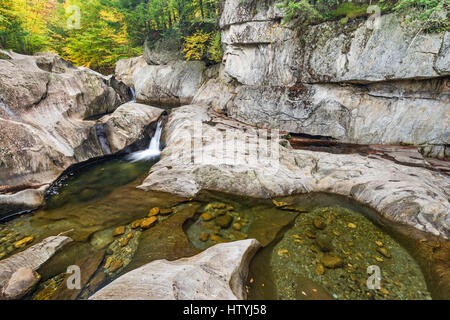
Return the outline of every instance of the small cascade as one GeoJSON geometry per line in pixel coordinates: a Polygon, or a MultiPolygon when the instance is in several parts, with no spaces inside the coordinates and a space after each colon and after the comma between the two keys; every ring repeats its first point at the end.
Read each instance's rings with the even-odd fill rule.
{"type": "Polygon", "coordinates": [[[136,102],[135,92],[134,88],[131,87],[129,88],[132,96],[132,98],[130,102],[136,102]]]}
{"type": "Polygon", "coordinates": [[[159,121],[154,135],[152,139],[151,140],[149,147],[145,150],[140,151],[133,153],[128,156],[128,159],[132,161],[132,162],[145,161],[152,160],[158,157],[161,153],[160,146],[160,142],[162,131],[162,121],[159,121]]]}

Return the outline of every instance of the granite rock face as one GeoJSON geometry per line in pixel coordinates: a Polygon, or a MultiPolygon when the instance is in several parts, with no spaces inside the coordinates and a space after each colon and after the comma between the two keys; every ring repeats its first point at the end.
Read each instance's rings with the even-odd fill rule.
{"type": "Polygon", "coordinates": [[[242,300],[246,298],[245,283],[250,261],[260,246],[257,240],[251,239],[216,245],[193,257],[173,261],[157,260],[125,274],[90,297],[90,300],[242,300]]]}
{"type": "Polygon", "coordinates": [[[136,92],[136,100],[141,103],[174,106],[178,106],[190,103],[199,87],[202,83],[203,73],[205,66],[203,62],[193,61],[178,61],[174,63],[166,65],[148,65],[138,70],[134,74],[134,81],[136,92]]]}
{"type": "Polygon", "coordinates": [[[222,116],[210,110],[206,106],[192,105],[176,109],[170,116],[164,131],[167,146],[161,154],[161,160],[152,167],[148,177],[139,188],[173,193],[191,198],[201,190],[211,190],[262,198],[267,198],[313,192],[327,192],[346,196],[371,207],[388,220],[411,226],[446,238],[450,238],[450,178],[442,173],[428,169],[428,161],[418,155],[407,161],[402,161],[402,155],[398,154],[387,158],[376,153],[369,156],[356,153],[339,154],[304,150],[296,150],[273,143],[273,157],[256,161],[249,156],[249,150],[255,150],[268,142],[266,137],[258,133],[256,128],[222,116]],[[248,143],[236,144],[234,149],[219,150],[218,141],[223,141],[224,132],[237,141],[248,135],[248,143]],[[196,139],[203,137],[202,143],[196,139]],[[199,157],[192,160],[196,153],[199,157]]]}
{"type": "Polygon", "coordinates": [[[115,74],[116,78],[124,83],[129,87],[134,87],[134,83],[133,78],[134,72],[147,65],[147,64],[143,56],[132,58],[119,60],[116,66],[115,70],[115,74]]]}
{"type": "Polygon", "coordinates": [[[442,158],[449,157],[450,131],[448,124],[450,118],[449,72],[449,32],[424,34],[416,27],[411,27],[402,15],[392,14],[383,15],[376,19],[355,19],[343,24],[338,21],[331,21],[301,29],[291,23],[285,24],[280,22],[284,15],[281,9],[274,7],[274,0],[252,1],[227,0],[220,21],[225,52],[220,77],[209,81],[200,88],[193,101],[197,104],[207,104],[216,110],[246,123],[298,133],[331,137],[343,142],[411,145],[416,146],[427,156],[442,158]]]}
{"type": "Polygon", "coordinates": [[[162,110],[143,105],[127,104],[114,111],[123,103],[132,100],[127,86],[112,76],[107,77],[87,68],[76,68],[53,53],[40,53],[34,56],[21,55],[11,52],[2,51],[5,58],[0,59],[0,140],[2,144],[0,150],[0,216],[10,213],[37,207],[41,203],[45,189],[44,185],[50,184],[70,165],[117,151],[138,140],[141,136],[142,129],[161,114],[162,110]],[[19,193],[2,192],[1,189],[22,186],[19,193]],[[105,114],[109,114],[100,120],[96,120],[105,114]]]}

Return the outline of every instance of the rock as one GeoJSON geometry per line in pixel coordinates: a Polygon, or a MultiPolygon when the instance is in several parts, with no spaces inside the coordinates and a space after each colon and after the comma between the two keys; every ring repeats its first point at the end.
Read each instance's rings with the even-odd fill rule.
{"type": "Polygon", "coordinates": [[[384,256],[388,258],[391,258],[392,256],[388,250],[386,248],[382,247],[378,247],[377,250],[380,253],[384,256]]]}
{"type": "Polygon", "coordinates": [[[123,262],[119,259],[115,259],[113,260],[112,260],[110,265],[109,266],[109,273],[113,273],[123,267],[123,262]]]}
{"type": "Polygon", "coordinates": [[[23,267],[14,272],[3,289],[1,293],[2,298],[9,300],[17,300],[21,298],[31,291],[39,281],[41,277],[38,273],[31,269],[32,268],[23,267]]]}
{"type": "Polygon", "coordinates": [[[43,203],[45,193],[49,185],[44,185],[37,189],[28,189],[20,191],[16,193],[10,194],[0,194],[0,217],[5,216],[9,213],[19,212],[25,210],[29,210],[37,208],[43,203]]]}
{"type": "Polygon", "coordinates": [[[152,65],[166,65],[170,63],[183,60],[184,58],[182,54],[182,42],[178,41],[176,37],[166,37],[168,38],[163,38],[153,43],[148,40],[145,41],[144,46],[144,54],[143,56],[147,64],[152,65]]]}
{"type": "Polygon", "coordinates": [[[147,65],[147,64],[143,56],[133,57],[135,58],[125,59],[119,60],[116,65],[115,74],[116,78],[124,83],[129,87],[134,87],[134,83],[133,78],[134,72],[147,65]]]}
{"type": "Polygon", "coordinates": [[[151,227],[158,221],[157,217],[153,217],[155,216],[142,220],[141,225],[140,223],[141,228],[145,229],[149,229],[151,227]]]}
{"type": "Polygon", "coordinates": [[[171,65],[151,65],[143,67],[134,73],[134,82],[136,90],[136,98],[138,102],[149,104],[154,104],[172,106],[178,106],[191,103],[202,81],[203,73],[205,66],[203,62],[193,61],[179,61],[171,65]]]}
{"type": "Polygon", "coordinates": [[[28,236],[30,237],[26,237],[14,243],[14,247],[17,248],[21,248],[19,247],[25,246],[32,242],[33,242],[34,238],[33,236],[28,236]]]}
{"type": "Polygon", "coordinates": [[[220,244],[210,248],[196,256],[175,261],[160,260],[149,263],[120,277],[93,295],[88,299],[95,300],[182,300],[186,299],[193,300],[234,300],[246,298],[245,283],[248,271],[248,265],[251,259],[260,246],[256,240],[246,240],[236,242],[220,244]]]}
{"type": "Polygon", "coordinates": [[[133,221],[130,226],[132,229],[136,229],[140,227],[143,220],[144,219],[138,219],[140,220],[133,221]]]}
{"type": "Polygon", "coordinates": [[[343,266],[343,264],[344,264],[342,259],[333,255],[328,254],[324,254],[320,259],[321,262],[325,267],[333,269],[338,268],[343,266]]]}
{"type": "Polygon", "coordinates": [[[154,208],[152,208],[149,212],[148,217],[150,217],[158,215],[160,212],[160,208],[156,207],[154,208]]]}
{"type": "Polygon", "coordinates": [[[126,230],[125,226],[120,226],[116,228],[115,228],[113,232],[113,236],[117,236],[122,235],[124,234],[126,230]]]}
{"type": "Polygon", "coordinates": [[[216,243],[222,243],[226,242],[222,237],[217,234],[214,234],[210,236],[210,240],[216,243]]]}
{"type": "Polygon", "coordinates": [[[139,139],[142,138],[143,132],[148,125],[149,124],[158,120],[164,111],[163,109],[136,103],[130,102],[124,104],[119,107],[112,113],[101,118],[98,122],[105,125],[105,129],[107,133],[107,141],[112,153],[117,152],[131,145],[139,139]]]}
{"type": "Polygon", "coordinates": [[[237,231],[241,231],[242,229],[242,225],[239,223],[233,223],[232,228],[233,226],[233,229],[237,231]]]}
{"type": "Polygon", "coordinates": [[[370,19],[353,19],[344,25],[339,21],[329,21],[300,28],[292,23],[279,23],[285,13],[274,5],[274,1],[251,1],[244,3],[234,0],[227,0],[221,19],[221,35],[225,53],[219,78],[210,80],[200,88],[194,100],[195,104],[206,104],[215,110],[247,123],[297,133],[332,137],[344,142],[368,144],[401,144],[418,146],[429,156],[443,158],[448,154],[449,130],[446,122],[448,105],[448,81],[445,77],[450,71],[450,32],[428,33],[425,37],[420,27],[406,23],[407,17],[398,13],[383,14],[376,19],[377,25],[374,29],[370,19]]]}
{"type": "Polygon", "coordinates": [[[206,213],[203,213],[200,217],[201,220],[207,222],[205,221],[210,221],[215,218],[211,213],[208,212],[204,212],[206,213]]]}
{"type": "Polygon", "coordinates": [[[321,264],[320,263],[316,265],[315,272],[319,275],[323,275],[325,272],[325,267],[321,264]]]}
{"type": "Polygon", "coordinates": [[[333,250],[333,246],[330,240],[326,238],[323,236],[318,236],[315,241],[320,250],[324,252],[328,252],[333,250]]]}
{"type": "Polygon", "coordinates": [[[29,268],[35,271],[46,262],[61,248],[73,240],[64,236],[53,236],[45,239],[39,243],[32,246],[23,251],[8,258],[0,261],[0,290],[4,285],[11,277],[11,275],[21,268],[29,268]]]}
{"type": "Polygon", "coordinates": [[[209,234],[205,232],[203,232],[202,234],[201,232],[200,238],[199,236],[200,241],[205,242],[209,240],[209,234]]]}
{"type": "Polygon", "coordinates": [[[315,239],[316,237],[316,235],[308,231],[305,231],[304,234],[310,239],[315,239]]]}
{"type": "Polygon", "coordinates": [[[317,229],[322,230],[326,228],[326,224],[323,220],[319,219],[313,219],[313,226],[317,229]]]}
{"type": "Polygon", "coordinates": [[[231,224],[233,220],[233,217],[230,215],[228,214],[224,214],[226,215],[222,215],[216,218],[215,223],[219,226],[224,229],[228,228],[231,224]]]}
{"type": "Polygon", "coordinates": [[[104,258],[105,254],[105,250],[100,250],[95,252],[94,252],[85,258],[79,260],[75,263],[80,269],[80,273],[81,277],[80,282],[80,289],[68,287],[68,283],[69,279],[73,274],[66,274],[66,275],[51,297],[52,300],[75,300],[97,270],[104,258]]]}
{"type": "Polygon", "coordinates": [[[163,216],[171,214],[173,211],[174,210],[170,209],[166,208],[168,209],[162,209],[160,210],[160,214],[163,216]]]}

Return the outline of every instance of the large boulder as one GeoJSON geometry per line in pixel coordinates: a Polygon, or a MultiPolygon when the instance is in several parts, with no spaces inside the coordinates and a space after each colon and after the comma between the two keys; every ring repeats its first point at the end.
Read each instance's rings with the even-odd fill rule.
{"type": "Polygon", "coordinates": [[[164,111],[163,109],[153,107],[147,105],[130,102],[118,107],[115,112],[109,115],[102,117],[99,121],[100,123],[105,124],[108,144],[112,153],[118,152],[136,141],[136,137],[139,137],[144,127],[150,123],[157,121],[158,119],[164,111]]]}
{"type": "Polygon", "coordinates": [[[123,59],[118,61],[115,70],[115,74],[116,78],[124,83],[129,87],[134,87],[134,82],[133,78],[134,72],[138,70],[147,65],[147,64],[143,56],[138,56],[140,57],[136,57],[128,59],[123,59]]]}
{"type": "MultiPolygon", "coordinates": [[[[6,293],[8,293],[8,284],[12,290],[11,286],[24,275],[28,275],[26,278],[29,280],[35,277],[33,273],[30,277],[29,274],[29,270],[35,271],[47,261],[59,250],[65,245],[72,241],[71,238],[64,236],[53,236],[45,239],[41,242],[32,246],[27,249],[8,258],[0,261],[0,291],[6,289],[6,293]],[[15,273],[21,269],[23,270],[17,274],[15,273]],[[15,274],[14,278],[11,277],[15,274]],[[27,268],[24,270],[21,268],[27,268]]],[[[26,290],[29,286],[25,286],[21,289],[26,290]]],[[[30,286],[33,281],[27,281],[30,286]]],[[[17,289],[16,285],[13,286],[17,289]]],[[[15,294],[18,295],[17,291],[15,294]]]]}
{"type": "Polygon", "coordinates": [[[249,263],[260,246],[257,240],[251,239],[229,243],[218,244],[195,256],[174,261],[157,260],[132,271],[120,277],[90,297],[91,300],[218,300],[242,300],[246,298],[245,282],[247,277],[249,263]]]}
{"type": "Polygon", "coordinates": [[[172,112],[164,131],[167,146],[161,154],[161,160],[151,168],[150,174],[139,188],[146,190],[155,190],[172,193],[187,197],[192,197],[202,190],[212,190],[261,198],[270,198],[302,193],[317,192],[333,193],[349,197],[374,209],[383,217],[389,221],[406,225],[450,239],[450,182],[447,176],[433,169],[418,153],[412,157],[406,157],[394,149],[391,153],[379,152],[371,152],[370,156],[356,152],[316,152],[308,150],[296,150],[281,146],[275,132],[270,144],[271,156],[255,158],[249,155],[249,150],[267,149],[267,133],[249,125],[215,114],[205,106],[191,105],[182,107],[172,112]],[[222,145],[225,133],[237,142],[222,154],[216,146],[222,145]]]}
{"type": "Polygon", "coordinates": [[[142,103],[172,106],[177,106],[191,103],[197,91],[202,83],[205,66],[204,62],[194,61],[179,61],[168,65],[149,65],[137,70],[134,74],[134,83],[136,91],[136,100],[142,103]]]}

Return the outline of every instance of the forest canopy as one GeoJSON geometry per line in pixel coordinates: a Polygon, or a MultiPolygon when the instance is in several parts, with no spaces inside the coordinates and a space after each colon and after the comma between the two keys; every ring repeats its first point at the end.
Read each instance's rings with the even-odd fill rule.
{"type": "MultiPolygon", "coordinates": [[[[187,60],[204,60],[209,63],[216,63],[222,60],[221,43],[218,22],[225,0],[0,0],[0,48],[12,50],[19,53],[32,54],[41,51],[52,51],[77,65],[88,67],[103,73],[112,73],[117,60],[142,54],[143,43],[147,40],[151,44],[162,38],[175,38],[184,44],[182,50],[187,60]]],[[[448,1],[436,0],[358,0],[351,1],[340,0],[276,0],[278,7],[286,11],[286,22],[293,20],[300,24],[318,23],[328,20],[339,20],[344,24],[350,19],[368,16],[368,6],[375,4],[383,11],[407,11],[411,19],[411,23],[420,23],[424,31],[440,31],[449,29],[448,12],[448,1]]],[[[239,0],[244,3],[257,0],[239,0]]]]}

